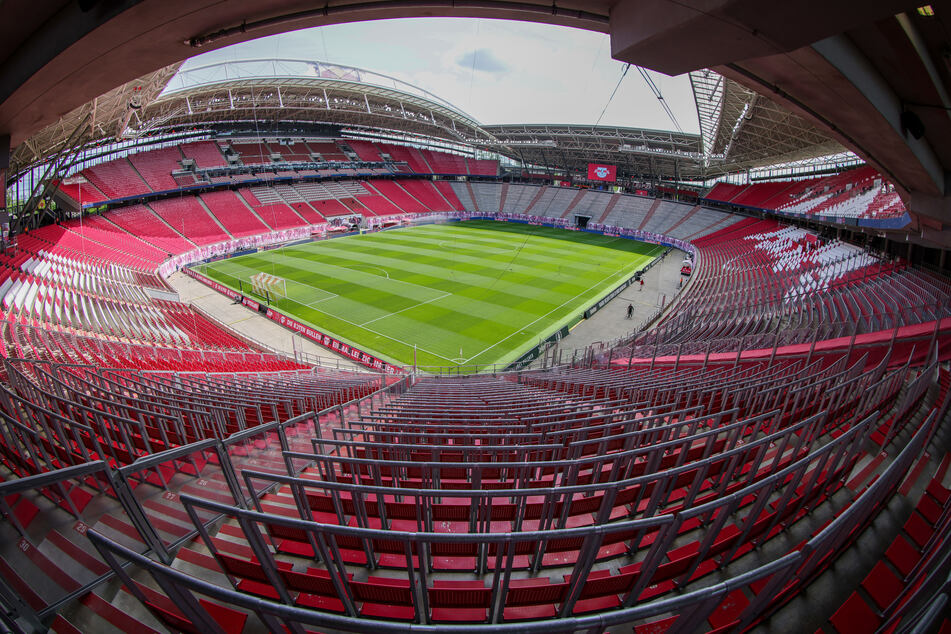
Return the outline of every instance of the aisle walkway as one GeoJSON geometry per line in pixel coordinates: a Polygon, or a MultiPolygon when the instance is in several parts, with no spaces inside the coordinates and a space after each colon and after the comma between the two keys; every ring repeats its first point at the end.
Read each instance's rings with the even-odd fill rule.
{"type": "Polygon", "coordinates": [[[644,285],[642,289],[636,283],[623,291],[603,308],[589,319],[581,321],[559,345],[563,360],[570,359],[574,351],[584,349],[590,345],[601,342],[610,342],[627,335],[644,323],[662,305],[667,305],[679,294],[680,270],[684,256],[684,252],[674,249],[644,275],[644,285]],[[634,316],[630,319],[626,319],[626,311],[629,304],[634,307],[634,316]]]}
{"type": "Polygon", "coordinates": [[[293,333],[277,324],[243,306],[235,305],[230,299],[180,272],[176,272],[168,278],[168,282],[179,295],[180,301],[192,304],[242,335],[276,350],[292,355],[297,351],[302,351],[308,355],[308,362],[312,362],[311,357],[319,359],[321,365],[346,369],[366,369],[345,358],[337,355],[313,342],[293,333]]]}

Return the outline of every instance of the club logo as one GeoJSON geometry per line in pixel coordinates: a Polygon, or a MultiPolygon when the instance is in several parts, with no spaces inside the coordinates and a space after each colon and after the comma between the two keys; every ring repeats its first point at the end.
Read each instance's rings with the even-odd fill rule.
{"type": "Polygon", "coordinates": [[[595,173],[599,178],[603,178],[607,177],[609,173],[609,169],[604,166],[600,166],[595,169],[595,173]]]}

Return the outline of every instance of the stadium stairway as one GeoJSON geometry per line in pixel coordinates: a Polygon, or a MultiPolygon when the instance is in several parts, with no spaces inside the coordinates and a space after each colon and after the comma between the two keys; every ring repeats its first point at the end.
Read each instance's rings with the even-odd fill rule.
{"type": "Polygon", "coordinates": [[[499,211],[505,210],[506,204],[506,199],[511,185],[508,183],[503,183],[501,187],[499,201],[499,211]]]}
{"type": "MultiPolygon", "coordinates": [[[[898,493],[882,511],[869,529],[856,540],[854,546],[836,560],[827,573],[818,578],[802,593],[793,598],[764,624],[763,632],[781,632],[796,629],[834,634],[853,634],[878,630],[892,617],[899,601],[908,601],[921,584],[927,571],[926,561],[939,566],[940,558],[935,550],[937,540],[947,538],[949,508],[947,503],[951,482],[951,434],[946,426],[938,429],[929,451],[922,455],[902,483],[898,493]]],[[[881,466],[886,456],[884,452],[868,460],[847,485],[850,490],[857,491],[869,486],[881,471],[881,466]]],[[[931,393],[947,389],[951,374],[942,371],[941,378],[930,387],[931,393]]],[[[902,431],[895,439],[899,445],[909,440],[909,433],[902,431]]],[[[918,411],[912,419],[912,424],[920,424],[925,411],[918,411]]]]}
{"type": "Polygon", "coordinates": [[[655,199],[648,210],[645,216],[638,227],[638,230],[644,230],[645,228],[650,222],[658,208],[662,203],[661,199],[655,199]]]}
{"type": "Polygon", "coordinates": [[[548,188],[548,185],[542,185],[538,190],[534,197],[530,200],[524,211],[525,214],[532,214],[535,206],[538,202],[545,194],[548,188]]]}
{"type": "MultiPolygon", "coordinates": [[[[696,400],[703,392],[703,386],[711,384],[724,385],[723,379],[733,376],[730,380],[738,387],[745,385],[757,390],[763,382],[778,380],[785,386],[789,385],[788,379],[781,378],[802,373],[803,378],[809,377],[814,389],[826,393],[830,391],[821,381],[834,381],[849,380],[853,373],[840,374],[837,370],[843,366],[841,362],[833,362],[823,374],[826,378],[816,383],[816,374],[802,366],[784,364],[773,367],[763,365],[747,368],[709,367],[703,372],[690,374],[682,371],[668,373],[660,372],[649,372],[647,367],[637,370],[646,376],[653,375],[653,387],[646,383],[637,396],[611,401],[614,397],[597,392],[587,393],[583,391],[573,396],[574,392],[565,393],[563,387],[553,391],[543,387],[533,387],[528,383],[516,383],[504,380],[482,379],[468,382],[450,381],[422,381],[408,390],[400,388],[401,393],[391,392],[378,393],[343,407],[324,409],[325,413],[315,420],[311,415],[306,415],[298,422],[276,428],[272,426],[257,432],[252,428],[227,441],[224,449],[239,476],[237,480],[245,494],[251,494],[251,487],[260,492],[253,497],[252,508],[272,514],[273,518],[268,540],[277,550],[276,567],[286,579],[284,583],[295,589],[294,594],[299,605],[311,605],[319,609],[339,611],[341,605],[330,600],[326,595],[329,578],[321,583],[319,568],[307,570],[307,575],[300,578],[289,574],[290,568],[285,568],[283,562],[293,563],[300,562],[300,549],[306,545],[291,531],[281,531],[273,522],[284,521],[277,518],[292,516],[298,513],[294,500],[304,499],[290,496],[291,491],[281,479],[281,473],[287,473],[288,465],[295,464],[304,467],[299,476],[311,487],[306,496],[309,505],[315,512],[315,518],[326,522],[332,519],[335,524],[342,518],[333,511],[343,503],[344,518],[351,517],[351,522],[342,522],[355,526],[379,527],[379,523],[373,523],[376,516],[382,521],[392,522],[392,530],[398,531],[417,530],[417,519],[407,522],[400,518],[409,509],[412,516],[418,513],[420,508],[427,508],[426,514],[433,513],[436,518],[443,517],[447,520],[454,515],[461,521],[475,508],[466,499],[466,485],[461,490],[453,482],[463,483],[457,468],[452,466],[452,462],[460,461],[465,464],[473,464],[473,459],[466,456],[466,452],[477,451],[485,456],[489,451],[498,452],[503,448],[493,448],[488,442],[494,429],[499,429],[495,420],[504,421],[519,415],[526,430],[541,425],[538,429],[550,428],[549,434],[560,434],[568,438],[573,438],[578,447],[588,447],[600,456],[594,464],[611,464],[612,456],[622,447],[610,439],[616,437],[619,443],[625,436],[617,428],[619,420],[614,413],[619,407],[622,412],[633,403],[653,402],[658,403],[666,402],[668,389],[676,388],[682,393],[684,383],[694,385],[701,390],[695,396],[681,395],[689,407],[689,402],[704,403],[703,399],[696,400]],[[347,473],[355,475],[346,465],[361,461],[361,456],[374,456],[376,460],[390,461],[399,460],[401,455],[412,456],[412,464],[423,465],[427,459],[426,451],[449,451],[441,460],[438,454],[429,454],[429,459],[435,459],[442,465],[441,470],[428,475],[424,469],[415,476],[419,484],[414,484],[414,469],[408,470],[409,480],[403,480],[400,485],[405,499],[402,506],[395,500],[387,503],[387,515],[383,516],[383,508],[377,505],[365,507],[370,516],[361,516],[359,509],[374,498],[370,488],[366,491],[369,496],[363,503],[363,493],[357,498],[357,489],[350,488],[351,493],[344,494],[347,473]],[[449,497],[431,506],[418,507],[422,502],[413,491],[413,487],[429,481],[429,477],[436,478],[431,481],[453,489],[455,498],[449,497]],[[440,449],[439,440],[441,433],[464,434],[457,437],[463,444],[455,442],[448,444],[450,436],[446,436],[447,444],[440,449]],[[602,422],[591,424],[595,421],[583,422],[584,418],[578,418],[579,412],[586,412],[602,422]],[[412,444],[411,438],[422,438],[421,433],[425,435],[427,447],[412,444]],[[564,420],[563,413],[569,411],[578,412],[572,417],[564,420]],[[318,461],[318,466],[308,467],[319,455],[326,456],[318,461]],[[267,482],[277,482],[277,490],[272,490],[267,482]],[[479,434],[486,440],[473,445],[479,434]],[[480,422],[478,428],[473,426],[473,416],[480,422]],[[453,403],[451,412],[445,409],[448,402],[453,403]],[[611,435],[598,435],[599,428],[606,434],[611,429],[611,435]],[[311,442],[313,437],[321,438],[316,444],[311,442]],[[322,496],[330,506],[319,502],[322,496]],[[374,439],[387,440],[381,445],[374,439]],[[341,437],[341,430],[351,431],[341,437]],[[552,415],[560,412],[562,416],[556,418],[552,415]],[[250,480],[247,476],[250,472],[254,473],[250,480]],[[332,473],[336,473],[335,477],[327,478],[332,473]],[[513,403],[520,404],[513,410],[513,403]],[[607,446],[612,448],[605,454],[607,446]],[[428,416],[431,422],[424,422],[428,416]],[[466,445],[471,445],[471,449],[466,449],[466,445]],[[398,424],[401,419],[407,422],[398,424]],[[335,464],[331,471],[326,470],[335,464]],[[246,471],[242,479],[241,472],[246,471]],[[443,429],[447,432],[436,432],[443,429]],[[459,511],[465,511],[459,516],[459,511]],[[396,442],[398,436],[401,440],[396,442]],[[405,450],[399,448],[405,446],[405,450]]],[[[223,509],[213,506],[214,502],[234,503],[228,501],[229,483],[227,473],[220,468],[224,455],[219,452],[214,459],[215,451],[222,452],[220,447],[212,451],[198,451],[185,456],[163,459],[160,455],[149,462],[141,461],[119,468],[129,481],[139,483],[135,490],[135,495],[142,503],[150,525],[154,527],[161,542],[177,548],[175,568],[190,574],[195,574],[207,581],[228,587],[234,582],[236,588],[252,595],[263,595],[272,598],[276,597],[273,584],[269,583],[269,578],[255,562],[256,553],[261,554],[257,547],[246,541],[248,535],[246,526],[231,520],[223,523],[213,522],[210,529],[198,540],[188,537],[190,522],[194,523],[196,508],[200,517],[211,519],[213,515],[223,509]]],[[[763,521],[759,529],[772,536],[751,550],[736,543],[732,551],[728,542],[717,542],[714,552],[730,552],[728,561],[733,561],[734,556],[739,558],[728,567],[724,561],[719,567],[700,562],[690,563],[690,554],[696,552],[696,545],[700,544],[701,550],[705,548],[704,532],[694,533],[692,529],[682,528],[683,535],[672,540],[664,549],[670,562],[662,564],[655,574],[663,575],[655,578],[663,581],[655,590],[651,590],[648,596],[661,596],[674,588],[671,580],[691,578],[697,573],[697,581],[708,576],[729,578],[741,569],[746,572],[759,561],[768,561],[773,544],[782,544],[776,548],[779,552],[788,551],[794,545],[801,542],[817,532],[826,521],[844,509],[850,508],[860,494],[870,491],[866,482],[874,478],[876,473],[882,473],[891,461],[891,454],[875,464],[874,448],[867,447],[855,456],[859,456],[843,474],[841,480],[830,481],[830,492],[823,502],[815,502],[815,509],[810,506],[807,514],[794,513],[791,517],[798,518],[774,534],[772,530],[768,530],[769,522],[763,521]],[[846,482],[855,486],[842,486],[846,482]],[[869,463],[876,466],[870,470],[869,463]],[[740,566],[740,561],[747,562],[740,566]]],[[[355,575],[351,584],[356,597],[362,604],[361,612],[365,617],[413,618],[415,601],[409,593],[399,590],[402,586],[394,581],[386,581],[387,578],[394,578],[388,569],[405,570],[405,560],[398,545],[389,545],[384,541],[374,542],[373,557],[364,549],[357,547],[358,542],[341,542],[340,556],[347,562],[347,570],[355,575]],[[374,565],[367,566],[367,561],[376,561],[374,565]],[[358,574],[361,569],[370,573],[365,572],[358,574]]],[[[139,608],[135,609],[135,602],[130,602],[124,595],[133,589],[120,590],[115,582],[105,589],[100,589],[95,597],[87,595],[74,610],[62,616],[70,623],[81,630],[100,626],[105,621],[120,629],[133,625],[138,621],[161,632],[163,618],[166,625],[177,623],[177,608],[162,597],[161,588],[154,586],[152,581],[140,575],[136,575],[137,582],[148,586],[151,590],[139,590],[145,593],[151,615],[139,608]],[[122,607],[121,611],[104,607],[114,601],[122,607]]],[[[530,590],[533,586],[513,580],[510,584],[509,597],[506,603],[506,620],[529,617],[552,616],[565,599],[565,594],[570,586],[569,580],[556,582],[551,579],[558,579],[576,569],[582,551],[577,549],[582,543],[570,540],[554,540],[543,550],[545,561],[544,576],[548,578],[546,585],[530,590]]],[[[432,611],[431,618],[437,621],[442,618],[455,619],[461,617],[467,620],[486,620],[488,595],[481,592],[474,592],[471,575],[467,583],[463,584],[459,576],[469,566],[478,565],[479,557],[485,558],[485,554],[474,557],[466,549],[448,551],[433,560],[432,587],[429,591],[432,611]],[[439,587],[447,590],[447,598],[439,599],[439,587]],[[463,609],[464,597],[468,597],[470,607],[463,609]],[[443,612],[441,606],[446,606],[449,610],[443,612]]],[[[62,542],[64,537],[77,544],[77,538],[70,533],[68,538],[61,533],[76,520],[64,516],[58,523],[65,528],[59,530],[59,536],[48,532],[46,541],[40,540],[35,553],[30,545],[18,548],[19,552],[5,553],[3,561],[13,570],[17,571],[15,579],[25,585],[39,584],[35,600],[41,601],[55,594],[56,588],[49,589],[50,580],[63,592],[76,585],[75,574],[61,568],[67,560],[60,560],[59,566],[50,557],[54,543],[57,548],[64,547],[73,554],[72,559],[86,561],[93,569],[86,573],[87,577],[101,570],[103,565],[93,563],[97,558],[96,554],[87,550],[87,555],[78,554],[71,545],[62,542]],[[31,571],[38,565],[49,571],[49,575],[37,577],[31,571]]],[[[576,599],[577,610],[603,610],[618,605],[618,593],[637,578],[623,571],[632,565],[649,566],[650,557],[639,564],[637,558],[627,560],[623,549],[619,551],[604,544],[598,558],[607,557],[608,567],[597,566],[596,572],[589,573],[587,587],[576,599]],[[615,561],[619,562],[619,572],[615,572],[615,561]],[[604,585],[603,589],[594,590],[598,584],[604,585]],[[604,582],[594,581],[604,578],[604,582]],[[624,561],[633,561],[629,565],[624,561]]],[[[934,422],[934,418],[926,419],[924,413],[933,410],[940,410],[941,416],[946,413],[948,394],[946,377],[935,386],[923,375],[905,382],[902,394],[909,394],[911,385],[923,384],[928,388],[920,399],[910,405],[913,415],[897,427],[898,431],[886,447],[899,448],[908,442],[914,431],[922,429],[921,425],[927,420],[934,422]]],[[[91,504],[83,510],[81,532],[90,527],[107,536],[119,537],[124,534],[126,543],[135,535],[135,531],[130,529],[132,521],[124,517],[118,505],[108,496],[98,498],[97,506],[91,504]],[[97,516],[93,510],[103,513],[97,516]]],[[[756,464],[766,465],[772,460],[783,460],[777,464],[791,464],[797,455],[806,455],[796,453],[788,454],[781,449],[765,454],[766,462],[760,462],[764,456],[757,453],[759,431],[755,431],[758,427],[743,423],[735,428],[747,430],[751,442],[745,445],[738,445],[735,450],[729,450],[730,445],[720,447],[729,451],[725,455],[746,456],[746,460],[753,460],[753,473],[757,470],[756,464]]],[[[721,605],[722,616],[717,613],[711,614],[708,627],[726,626],[741,615],[749,604],[757,595],[757,586],[745,591],[739,595],[731,593],[729,600],[721,605]]],[[[600,507],[602,498],[596,496],[592,501],[581,503],[586,498],[577,498],[573,505],[578,505],[579,515],[574,519],[574,513],[567,517],[563,513],[556,525],[571,527],[582,527],[594,520],[590,513],[600,507]]],[[[535,502],[525,508],[525,519],[504,519],[505,515],[499,515],[493,530],[505,531],[504,526],[511,526],[513,521],[518,525],[527,522],[521,530],[531,529],[534,524],[528,520],[541,514],[541,518],[545,517],[544,507],[535,502]]],[[[231,606],[211,608],[211,615],[221,623],[232,623],[254,617],[243,610],[231,606]]],[[[743,489],[742,480],[737,480],[727,491],[736,491],[738,496],[735,501],[737,511],[742,515],[746,509],[756,510],[755,497],[748,499],[739,494],[743,489]]],[[[386,486],[393,486],[397,482],[387,485],[389,471],[372,467],[368,473],[369,477],[363,486],[382,483],[386,486]]],[[[847,431],[849,426],[838,427],[838,424],[825,427],[826,442],[832,442],[839,438],[841,442],[855,436],[850,431],[838,437],[836,430],[847,431]]],[[[665,421],[667,425],[687,425],[696,430],[706,429],[706,425],[697,425],[702,417],[694,419],[688,417],[679,422],[668,416],[661,416],[657,422],[665,421]]],[[[499,470],[497,466],[487,471],[483,469],[482,475],[470,482],[495,483],[502,487],[506,480],[499,479],[500,475],[490,475],[499,470]]],[[[562,385],[562,378],[547,372],[526,374],[533,381],[549,382],[555,380],[554,386],[562,385]]],[[[520,549],[512,562],[516,568],[532,565],[529,551],[520,549]]],[[[719,438],[728,443],[730,436],[726,428],[720,433],[715,424],[708,433],[710,438],[719,438]]],[[[703,407],[712,413],[730,406],[726,403],[709,401],[703,407]]],[[[677,462],[675,453],[662,462],[661,469],[676,468],[677,462]]],[[[784,437],[795,438],[795,434],[780,433],[768,446],[787,447],[778,439],[784,437]]],[[[874,383],[877,377],[888,378],[889,374],[882,374],[877,370],[870,374],[858,374],[855,378],[865,376],[874,383]]],[[[907,418],[895,409],[882,416],[883,421],[897,417],[907,418]]],[[[862,411],[875,406],[875,400],[869,400],[853,414],[860,416],[862,411]]],[[[35,525],[33,518],[26,529],[40,530],[49,524],[45,521],[35,525]]],[[[726,535],[722,524],[715,524],[714,534],[726,535]]],[[[867,393],[863,389],[839,393],[856,396],[867,393]]],[[[620,373],[616,378],[627,380],[622,383],[630,384],[630,374],[620,373]]],[[[639,508],[649,500],[641,497],[641,505],[633,497],[630,502],[639,508]]],[[[465,527],[451,528],[451,524],[445,524],[450,532],[467,531],[465,527]]],[[[764,483],[769,482],[765,475],[774,472],[776,463],[771,468],[764,471],[764,483]]],[[[667,504],[679,505],[678,495],[674,495],[667,504]]],[[[666,486],[658,484],[655,491],[673,491],[666,486]]],[[[554,451],[556,446],[564,449],[564,444],[558,443],[543,451],[554,451]]],[[[557,469],[551,477],[545,479],[556,483],[558,476],[557,469]]],[[[835,409],[845,411],[853,406],[843,404],[835,409]]],[[[617,518],[611,517],[615,522],[630,513],[625,510],[617,518]]],[[[787,501],[786,506],[778,505],[776,509],[795,508],[787,501]]],[[[809,471],[815,477],[821,473],[821,469],[809,471]]],[[[917,467],[911,471],[918,474],[925,472],[917,467]]],[[[212,600],[205,600],[210,607],[218,603],[212,600]]],[[[784,389],[776,392],[776,396],[788,393],[784,389]]],[[[753,411],[764,411],[766,407],[754,407],[753,411]]],[[[697,444],[689,440],[684,449],[697,444]]],[[[479,588],[486,588],[485,581],[479,581],[479,588]]],[[[53,510],[53,514],[62,516],[63,511],[53,510]]],[[[508,486],[517,485],[518,480],[511,480],[508,486]]],[[[643,436],[650,428],[635,433],[643,436]]],[[[692,580],[684,589],[694,588],[692,580]]],[[[742,392],[736,392],[736,398],[742,399],[742,392]]],[[[492,514],[503,512],[504,505],[492,514]]],[[[805,398],[800,403],[809,403],[811,399],[805,398]]],[[[647,508],[654,504],[655,495],[651,500],[647,508]]],[[[506,436],[511,436],[511,429],[506,429],[506,436]]],[[[652,451],[648,446],[638,451],[652,451]]],[[[884,389],[893,383],[882,383],[884,389]]],[[[524,451],[531,451],[530,447],[524,445],[524,451]]],[[[65,632],[67,625],[59,623],[65,632]]],[[[519,479],[517,472],[513,471],[512,475],[519,479]]],[[[392,538],[398,539],[398,534],[391,534],[392,538]]],[[[762,442],[773,438],[767,435],[762,442]]],[[[903,374],[892,374],[900,379],[903,374]]],[[[937,366],[932,366],[933,372],[937,372],[937,366]]],[[[681,494],[694,495],[683,490],[681,494]]],[[[644,627],[654,628],[645,622],[644,627]]],[[[28,516],[27,512],[23,510],[23,517],[28,516]]],[[[7,543],[19,543],[14,539],[7,543]]],[[[618,459],[625,454],[617,453],[618,459]]],[[[621,512],[623,507],[614,507],[621,512]]],[[[679,405],[671,405],[675,410],[679,405]]],[[[554,441],[558,436],[550,436],[554,441]]],[[[907,399],[899,398],[900,403],[907,399]]],[[[658,449],[665,450],[662,444],[658,449]]],[[[571,472],[565,471],[565,477],[571,472]]],[[[771,496],[763,499],[775,499],[771,496]]],[[[800,429],[795,426],[790,430],[800,429]]],[[[587,455],[583,452],[577,456],[587,455]]],[[[289,411],[283,415],[294,413],[289,411]]],[[[814,487],[817,480],[813,479],[814,487]]],[[[404,383],[392,384],[398,386],[404,383]]],[[[523,498],[527,501],[533,498],[523,498]]],[[[521,579],[521,575],[514,578],[521,579]]]]}
{"type": "Polygon", "coordinates": [[[579,190],[561,215],[560,218],[567,218],[578,204],[587,194],[587,190],[579,190]]]}
{"type": "Polygon", "coordinates": [[[216,215],[211,210],[205,202],[200,196],[196,196],[195,199],[198,204],[208,215],[215,223],[218,227],[220,231],[218,235],[221,236],[227,236],[227,239],[234,239],[235,237],[216,215]]]}
{"type": "Polygon", "coordinates": [[[678,219],[669,227],[662,233],[669,234],[673,234],[677,228],[681,225],[685,223],[689,220],[701,209],[701,205],[696,205],[689,212],[678,219]]]}
{"type": "Polygon", "coordinates": [[[466,181],[466,187],[470,200],[472,200],[476,212],[483,211],[479,207],[473,188],[472,184],[468,181],[466,181]]]}
{"type": "Polygon", "coordinates": [[[598,223],[603,224],[614,208],[620,199],[621,195],[619,194],[614,194],[606,206],[604,210],[600,216],[597,220],[598,223]]]}

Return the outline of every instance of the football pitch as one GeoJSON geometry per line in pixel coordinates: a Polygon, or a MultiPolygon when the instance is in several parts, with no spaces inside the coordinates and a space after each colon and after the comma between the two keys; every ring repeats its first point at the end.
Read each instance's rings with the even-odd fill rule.
{"type": "Polygon", "coordinates": [[[196,270],[248,296],[252,296],[250,276],[262,272],[286,279],[286,296],[271,302],[275,308],[328,334],[390,362],[410,366],[415,362],[420,366],[451,366],[511,363],[556,330],[574,324],[585,309],[664,252],[662,247],[621,238],[521,224],[486,221],[468,221],[417,226],[296,245],[197,266],[196,270]]]}

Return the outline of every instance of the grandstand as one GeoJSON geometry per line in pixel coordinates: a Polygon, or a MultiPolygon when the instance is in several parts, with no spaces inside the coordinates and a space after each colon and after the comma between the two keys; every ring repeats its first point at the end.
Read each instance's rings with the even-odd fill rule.
{"type": "Polygon", "coordinates": [[[899,196],[875,169],[866,167],[846,171],[832,176],[800,181],[771,181],[743,186],[718,183],[706,194],[705,201],[716,203],[724,203],[732,206],[750,208],[807,218],[828,218],[840,221],[844,219],[865,219],[869,220],[907,217],[904,205],[899,196]]]}
{"type": "MultiPolygon", "coordinates": [[[[335,64],[273,59],[293,75],[240,78],[229,61],[223,81],[191,80],[163,70],[102,96],[101,120],[131,126],[130,94],[145,134],[129,143],[89,126],[82,107],[17,147],[10,165],[13,181],[46,175],[14,209],[12,240],[0,254],[0,622],[12,632],[653,632],[825,631],[946,631],[951,533],[951,283],[918,184],[883,155],[847,169],[823,162],[848,136],[709,70],[694,71],[702,134],[589,126],[483,125],[451,104],[399,80],[335,64]],[[329,252],[321,267],[345,269],[344,248],[375,232],[398,246],[374,251],[375,263],[421,246],[411,227],[477,219],[513,234],[536,226],[568,240],[549,257],[567,263],[571,243],[645,241],[670,253],[625,276],[574,319],[596,324],[641,276],[660,279],[655,262],[688,272],[652,295],[649,319],[579,350],[568,347],[569,327],[548,333],[504,365],[428,367],[394,363],[370,337],[356,341],[266,302],[302,282],[267,270],[248,271],[250,293],[207,277],[197,265],[282,247],[281,257],[299,258],[292,245],[319,241],[329,252]],[[227,324],[264,319],[327,350],[321,359],[243,335],[227,324]],[[226,301],[220,315],[181,300],[177,285],[186,274],[226,301]],[[618,165],[622,181],[612,188],[583,178],[588,161],[618,165]],[[798,162],[810,170],[752,182],[751,171],[798,162]],[[253,119],[259,107],[296,117],[291,124],[253,119]],[[529,168],[562,176],[523,179],[529,168]]],[[[530,318],[532,293],[512,294],[487,272],[488,253],[505,258],[508,273],[530,249],[501,247],[482,235],[453,263],[423,250],[401,260],[413,277],[395,280],[387,269],[363,270],[353,296],[381,312],[357,327],[434,301],[386,308],[369,279],[421,288],[434,269],[444,273],[438,296],[461,295],[477,309],[504,292],[530,318]],[[455,274],[487,282],[459,290],[455,274]]],[[[356,313],[357,300],[314,287],[314,304],[333,301],[356,313]]],[[[474,309],[459,329],[502,330],[474,309]]],[[[594,13],[571,17],[545,5],[556,21],[594,20],[594,13]]],[[[823,40],[815,45],[831,59],[840,50],[823,40]]],[[[567,285],[560,271],[538,287],[567,285]]]]}

